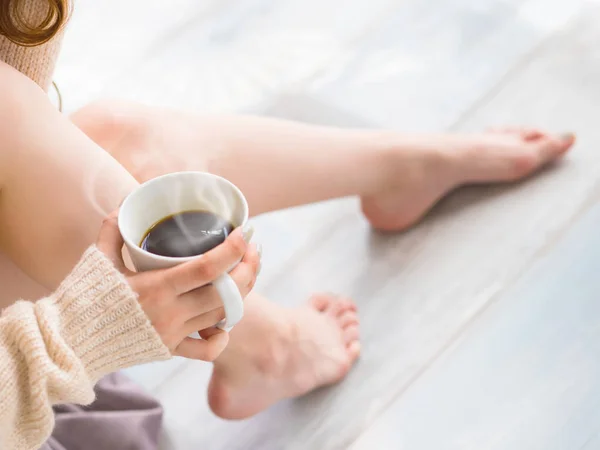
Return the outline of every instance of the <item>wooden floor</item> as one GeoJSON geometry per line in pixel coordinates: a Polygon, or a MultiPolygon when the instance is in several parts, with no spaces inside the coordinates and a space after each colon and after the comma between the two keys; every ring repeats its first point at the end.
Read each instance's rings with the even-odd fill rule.
{"type": "Polygon", "coordinates": [[[496,124],[526,124],[579,133],[576,151],[561,164],[517,186],[464,189],[448,198],[418,227],[400,236],[382,236],[371,232],[351,199],[286,211],[257,219],[258,239],[264,244],[265,266],[259,287],[275,301],[287,305],[300,304],[313,290],[337,291],[354,297],[360,306],[364,355],[344,383],[295,401],[284,402],[248,421],[228,422],[215,418],[206,407],[205,390],[210,365],[179,360],[132,369],[128,373],[154,393],[166,407],[164,449],[265,450],[394,449],[425,450],[600,450],[600,111],[600,1],[560,0],[157,0],[79,0],[57,75],[69,111],[92,99],[107,95],[202,111],[232,111],[251,112],[339,126],[374,126],[417,131],[476,130],[496,124]],[[98,40],[110,22],[113,31],[98,40]]]}

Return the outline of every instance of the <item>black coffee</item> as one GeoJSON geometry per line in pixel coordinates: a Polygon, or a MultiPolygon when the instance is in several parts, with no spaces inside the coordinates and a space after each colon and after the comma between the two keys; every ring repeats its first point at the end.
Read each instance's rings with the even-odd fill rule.
{"type": "Polygon", "coordinates": [[[169,216],[154,224],[145,234],[139,247],[154,254],[171,257],[188,257],[202,254],[221,244],[234,229],[233,225],[219,215],[206,211],[186,211],[169,216]]]}

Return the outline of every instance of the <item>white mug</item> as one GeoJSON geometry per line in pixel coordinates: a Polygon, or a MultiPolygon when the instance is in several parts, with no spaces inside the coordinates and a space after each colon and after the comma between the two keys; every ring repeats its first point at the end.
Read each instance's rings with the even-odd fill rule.
{"type": "MultiPolygon", "coordinates": [[[[212,174],[200,172],[177,172],[158,177],[144,183],[128,195],[121,205],[118,217],[118,226],[136,271],[143,271],[167,268],[201,257],[203,255],[188,257],[170,257],[153,254],[141,248],[140,245],[148,230],[159,221],[171,215],[190,210],[201,210],[213,212],[227,220],[235,227],[244,226],[248,219],[248,204],[242,192],[228,180],[212,174]]],[[[220,295],[227,318],[216,326],[229,331],[243,316],[243,299],[233,279],[226,272],[212,283],[220,295]]],[[[239,261],[229,270],[230,271],[237,265],[239,261]]]]}

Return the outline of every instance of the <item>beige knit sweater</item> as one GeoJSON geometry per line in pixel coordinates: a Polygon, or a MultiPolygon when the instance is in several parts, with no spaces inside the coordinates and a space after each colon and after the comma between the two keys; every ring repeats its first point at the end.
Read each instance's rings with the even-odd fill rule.
{"type": "Polygon", "coordinates": [[[100,251],[93,247],[87,250],[78,264],[53,295],[35,302],[20,301],[5,309],[0,317],[0,450],[38,449],[50,435],[54,425],[52,405],[59,403],[90,404],[94,398],[93,385],[105,374],[133,365],[170,358],[170,354],[141,308],[134,293],[124,278],[100,251]]]}
{"type": "MultiPolygon", "coordinates": [[[[63,33],[61,32],[46,44],[35,47],[22,47],[15,44],[4,37],[0,35],[0,59],[23,73],[32,79],[46,91],[47,91],[52,81],[52,77],[63,37],[63,33]]],[[[48,5],[46,0],[25,0],[25,7],[23,10],[23,18],[32,24],[40,23],[46,16],[48,9],[48,5]]]]}

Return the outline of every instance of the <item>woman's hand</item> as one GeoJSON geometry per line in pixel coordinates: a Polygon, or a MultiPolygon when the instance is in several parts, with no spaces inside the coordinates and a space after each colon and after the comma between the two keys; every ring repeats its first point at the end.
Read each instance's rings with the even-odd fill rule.
{"type": "Polygon", "coordinates": [[[255,244],[248,244],[252,234],[251,230],[244,232],[239,228],[233,231],[224,243],[206,253],[202,257],[171,268],[138,273],[128,270],[125,266],[122,255],[123,240],[117,225],[117,211],[104,220],[99,235],[97,246],[125,276],[132,289],[138,294],[138,301],[164,343],[174,355],[207,361],[214,361],[225,348],[229,340],[228,333],[219,329],[206,330],[214,326],[225,317],[220,297],[216,290],[210,283],[224,273],[243,256],[243,260],[230,273],[244,299],[254,286],[260,267],[260,251],[255,244]],[[188,337],[191,333],[205,329],[202,340],[188,337]]]}

